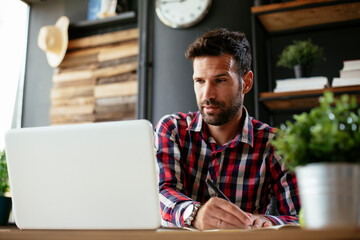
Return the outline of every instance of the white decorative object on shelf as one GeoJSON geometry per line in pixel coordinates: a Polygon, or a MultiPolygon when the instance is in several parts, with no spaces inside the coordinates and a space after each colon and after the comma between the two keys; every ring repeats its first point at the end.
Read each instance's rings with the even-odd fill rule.
{"type": "Polygon", "coordinates": [[[276,80],[276,86],[274,90],[274,92],[282,92],[299,91],[310,90],[323,89],[329,86],[328,77],[319,76],[317,77],[300,78],[282,79],[276,80]]]}
{"type": "Polygon", "coordinates": [[[343,61],[343,67],[339,72],[340,77],[338,78],[333,78],[332,85],[332,87],[336,87],[353,86],[360,85],[360,59],[356,59],[358,60],[347,60],[343,61]]]}

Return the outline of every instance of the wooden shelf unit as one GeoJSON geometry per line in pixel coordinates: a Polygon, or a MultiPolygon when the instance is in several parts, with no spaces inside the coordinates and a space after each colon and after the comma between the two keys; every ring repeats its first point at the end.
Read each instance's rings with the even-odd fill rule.
{"type": "MultiPolygon", "coordinates": [[[[70,22],[69,29],[69,48],[76,48],[74,44],[78,39],[90,37],[95,35],[102,36],[105,34],[114,32],[130,30],[131,29],[138,28],[139,33],[138,42],[139,48],[137,73],[138,85],[137,89],[138,95],[136,106],[136,118],[151,120],[151,104],[152,100],[151,79],[152,74],[151,74],[150,70],[152,66],[151,59],[152,58],[150,46],[152,46],[151,29],[152,25],[151,24],[153,17],[150,10],[151,8],[152,1],[148,0],[136,0],[132,1],[129,1],[129,11],[120,13],[115,16],[102,19],[92,20],[86,20],[75,22],[70,22]]],[[[40,4],[45,0],[23,0],[29,4],[40,4]]]]}
{"type": "MultiPolygon", "coordinates": [[[[318,97],[322,95],[324,90],[319,90],[277,93],[271,92],[273,89],[274,75],[271,73],[274,71],[271,58],[271,43],[272,39],[282,36],[286,36],[313,32],[318,30],[327,31],[328,29],[341,28],[347,26],[360,26],[360,1],[356,0],[302,0],[258,6],[252,7],[252,34],[254,62],[254,95],[255,117],[263,121],[268,121],[273,125],[273,117],[276,111],[284,111],[293,112],[299,110],[309,109],[318,105],[318,97]],[[270,119],[261,119],[265,117],[270,119]]],[[[334,92],[335,96],[344,93],[356,95],[359,102],[360,96],[360,86],[329,88],[327,90],[334,92]]]]}

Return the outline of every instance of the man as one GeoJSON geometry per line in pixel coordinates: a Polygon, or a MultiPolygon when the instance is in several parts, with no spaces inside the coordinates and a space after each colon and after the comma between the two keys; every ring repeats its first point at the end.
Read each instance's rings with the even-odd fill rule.
{"type": "Polygon", "coordinates": [[[275,136],[275,129],[250,117],[243,105],[244,95],[250,91],[253,83],[253,74],[250,69],[251,63],[250,45],[243,33],[229,31],[225,29],[218,29],[206,33],[190,45],[185,55],[193,62],[193,71],[194,88],[199,111],[194,113],[179,113],[166,116],[161,119],[155,128],[155,144],[159,169],[159,186],[162,218],[164,226],[175,227],[194,227],[201,230],[214,229],[265,227],[275,225],[290,223],[297,221],[297,215],[300,207],[297,193],[295,177],[286,171],[280,162],[280,158],[275,152],[269,141],[275,136]],[[277,199],[277,206],[280,216],[265,215],[269,207],[271,195],[275,195],[277,199]],[[224,194],[230,201],[216,197],[215,191],[205,183],[207,179],[211,180],[224,194]]]}

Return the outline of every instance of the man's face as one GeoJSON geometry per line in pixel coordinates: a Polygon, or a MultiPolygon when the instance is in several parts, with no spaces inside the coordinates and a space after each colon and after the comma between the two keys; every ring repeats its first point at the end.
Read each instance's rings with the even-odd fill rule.
{"type": "Polygon", "coordinates": [[[236,63],[232,55],[226,54],[219,56],[208,56],[198,57],[194,59],[193,64],[194,73],[193,76],[195,93],[199,110],[202,115],[205,122],[211,125],[222,125],[230,121],[237,115],[241,116],[241,112],[244,94],[242,94],[242,80],[240,84],[238,77],[236,63]]]}

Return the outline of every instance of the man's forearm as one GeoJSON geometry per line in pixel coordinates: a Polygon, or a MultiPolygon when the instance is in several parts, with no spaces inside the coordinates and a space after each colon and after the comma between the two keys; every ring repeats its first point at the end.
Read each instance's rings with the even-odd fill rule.
{"type": "Polygon", "coordinates": [[[174,189],[170,188],[167,188],[160,190],[160,201],[161,211],[162,217],[164,221],[163,221],[162,225],[166,227],[184,227],[185,225],[182,216],[185,210],[190,204],[195,203],[192,199],[174,189]]]}

